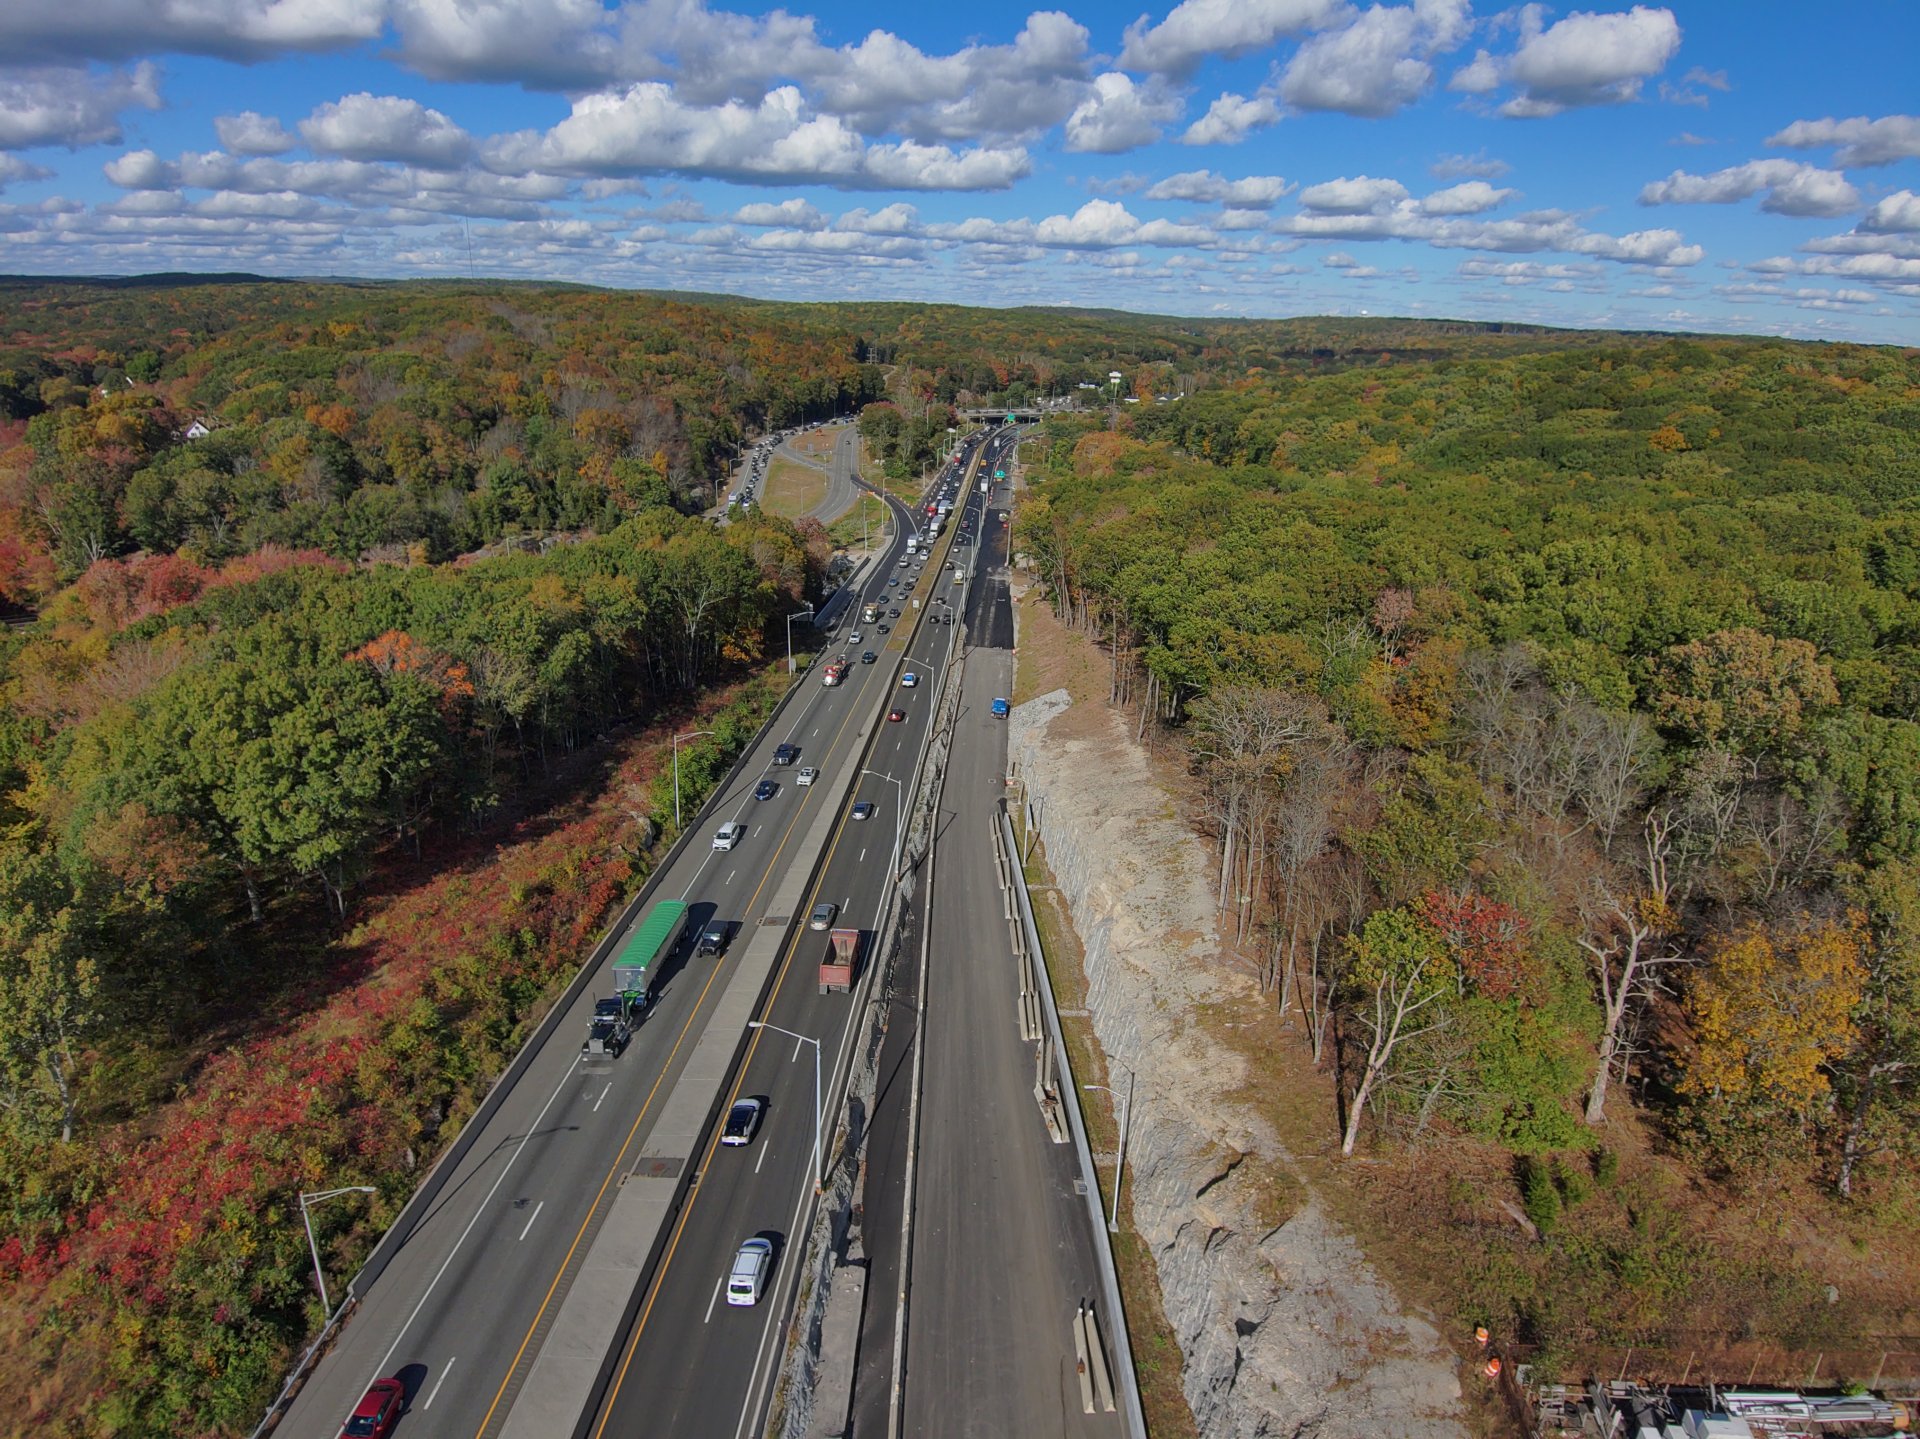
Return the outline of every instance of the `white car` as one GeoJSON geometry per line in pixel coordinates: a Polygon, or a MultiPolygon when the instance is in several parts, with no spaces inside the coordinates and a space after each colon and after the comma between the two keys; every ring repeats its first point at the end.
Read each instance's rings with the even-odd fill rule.
{"type": "Polygon", "coordinates": [[[717,851],[731,851],[747,831],[747,826],[740,822],[728,822],[720,827],[712,841],[712,848],[717,851]]]}
{"type": "Polygon", "coordinates": [[[855,630],[848,635],[848,642],[851,644],[858,644],[863,642],[864,638],[863,631],[855,630]]]}
{"type": "Polygon", "coordinates": [[[796,784],[802,786],[811,786],[817,777],[819,771],[814,767],[809,766],[800,768],[796,776],[796,784]]]}
{"type": "Polygon", "coordinates": [[[918,673],[911,671],[905,671],[900,678],[900,687],[909,688],[917,687],[919,680],[918,673]]]}
{"type": "Polygon", "coordinates": [[[743,1242],[734,1259],[727,1283],[727,1301],[730,1306],[749,1307],[756,1305],[764,1289],[772,1263],[772,1243],[764,1238],[756,1237],[743,1242]]]}

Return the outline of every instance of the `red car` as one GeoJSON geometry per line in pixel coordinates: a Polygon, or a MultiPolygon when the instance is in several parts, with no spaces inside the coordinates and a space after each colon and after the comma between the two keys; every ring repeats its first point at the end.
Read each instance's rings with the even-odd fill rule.
{"type": "Polygon", "coordinates": [[[405,1404],[405,1387],[398,1378],[387,1378],[374,1381],[340,1432],[343,1439],[384,1439],[391,1434],[405,1404]]]}
{"type": "Polygon", "coordinates": [[[902,722],[906,717],[906,712],[900,708],[894,708],[889,713],[887,718],[891,722],[902,722]]]}

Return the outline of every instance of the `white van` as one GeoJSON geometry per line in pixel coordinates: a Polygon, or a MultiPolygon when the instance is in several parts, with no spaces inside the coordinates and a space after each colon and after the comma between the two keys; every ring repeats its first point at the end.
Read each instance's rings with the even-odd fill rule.
{"type": "Polygon", "coordinates": [[[744,836],[748,828],[743,822],[729,822],[722,825],[713,837],[712,848],[717,851],[731,851],[744,836]]]}
{"type": "Polygon", "coordinates": [[[730,1306],[749,1307],[755,1305],[763,1292],[771,1265],[773,1244],[767,1239],[756,1237],[743,1242],[734,1259],[727,1283],[727,1301],[730,1306]]]}

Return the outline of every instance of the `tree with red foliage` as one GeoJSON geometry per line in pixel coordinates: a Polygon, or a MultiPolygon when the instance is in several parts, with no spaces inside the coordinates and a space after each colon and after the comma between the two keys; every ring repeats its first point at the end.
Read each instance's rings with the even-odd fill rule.
{"type": "Polygon", "coordinates": [[[1507,999],[1525,990],[1533,973],[1527,943],[1528,925],[1525,917],[1510,905],[1469,890],[1434,890],[1424,894],[1415,908],[1441,935],[1457,964],[1462,986],[1495,1001],[1507,999]]]}

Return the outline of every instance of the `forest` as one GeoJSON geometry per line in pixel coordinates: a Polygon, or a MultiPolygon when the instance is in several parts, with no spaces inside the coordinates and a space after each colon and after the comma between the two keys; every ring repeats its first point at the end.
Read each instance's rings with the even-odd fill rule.
{"type": "Polygon", "coordinates": [[[1457,1315],[1564,1354],[1584,1341],[1680,1345],[1762,1337],[1792,1347],[1915,1331],[1909,1259],[1920,1245],[1920,509],[1920,356],[1910,351],[1712,339],[1624,337],[1598,348],[1251,377],[1120,417],[1059,418],[1025,448],[1037,488],[1018,513],[1017,543],[1063,618],[1106,647],[1113,701],[1186,756],[1201,829],[1213,840],[1225,928],[1340,1099],[1337,1154],[1426,1152],[1426,1168],[1505,1154],[1537,1244],[1522,1254],[1458,1218],[1467,1187],[1421,1218],[1464,1238],[1435,1246],[1457,1315]],[[1836,1312],[1818,1294],[1819,1253],[1851,1245],[1883,1279],[1836,1312]],[[1705,1214],[1752,1217],[1748,1246],[1707,1244],[1705,1214]],[[1646,1160],[1631,1187],[1619,1178],[1623,1151],[1646,1160]]]}
{"type": "MultiPolygon", "coordinates": [[[[1617,1289],[1626,1259],[1562,1219],[1634,1124],[1708,1186],[1785,1185],[1807,1212],[1916,1253],[1912,1178],[1920,1141],[1920,359],[1898,351],[1389,320],[1207,321],[1101,313],[864,304],[806,306],[546,285],[311,283],[153,276],[134,282],[0,281],[0,1095],[0,1388],[27,1422],[66,1435],[247,1433],[319,1316],[293,1193],[326,1184],[374,1186],[365,1209],[331,1208],[318,1238],[343,1270],[367,1250],[582,954],[675,838],[667,737],[713,729],[678,755],[695,807],[778,700],[784,616],[820,595],[832,545],[823,529],[747,510],[723,529],[703,520],[742,445],[794,422],[856,413],[875,459],[904,484],[943,446],[953,407],[1072,394],[1120,369],[1129,403],[1052,421],[1024,450],[1038,484],[1018,513],[1016,543],[1067,619],[1111,649],[1113,700],[1190,760],[1232,933],[1348,1101],[1335,1146],[1366,1154],[1470,1140],[1521,1164],[1536,1228],[1617,1289]]],[[[1475,1302],[1549,1340],[1564,1320],[1489,1261],[1475,1302]]]]}

